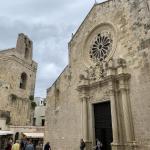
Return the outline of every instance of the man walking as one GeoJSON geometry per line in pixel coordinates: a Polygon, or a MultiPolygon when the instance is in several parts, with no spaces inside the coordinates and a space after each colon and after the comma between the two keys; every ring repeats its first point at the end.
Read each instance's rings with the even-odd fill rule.
{"type": "Polygon", "coordinates": [[[25,150],[26,144],[27,146],[27,141],[26,137],[22,137],[24,138],[21,140],[20,146],[20,150],[25,150]]]}
{"type": "Polygon", "coordinates": [[[31,138],[28,142],[28,143],[25,148],[25,150],[34,150],[34,147],[32,143],[32,142],[31,138]]]}
{"type": "Polygon", "coordinates": [[[47,142],[44,147],[44,150],[51,150],[50,144],[51,143],[47,142]]]}

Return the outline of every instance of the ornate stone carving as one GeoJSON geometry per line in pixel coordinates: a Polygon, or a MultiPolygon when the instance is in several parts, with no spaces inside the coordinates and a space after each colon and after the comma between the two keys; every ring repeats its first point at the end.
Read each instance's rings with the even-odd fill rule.
{"type": "Polygon", "coordinates": [[[102,79],[102,78],[106,76],[106,71],[105,64],[100,62],[97,62],[99,63],[95,63],[97,64],[91,68],[90,66],[89,72],[88,76],[89,74],[89,80],[93,80],[97,81],[102,79]]]}
{"type": "Polygon", "coordinates": [[[104,64],[102,63],[97,63],[95,67],[96,75],[96,79],[100,79],[104,77],[105,76],[104,72],[105,74],[104,64]]]}
{"type": "Polygon", "coordinates": [[[88,71],[88,76],[89,80],[95,80],[96,79],[95,76],[95,68],[92,66],[91,65],[87,71],[88,71]]]}
{"type": "Polygon", "coordinates": [[[119,67],[126,67],[126,61],[124,59],[120,58],[117,60],[118,66],[119,67]]]}
{"type": "Polygon", "coordinates": [[[98,81],[105,77],[106,75],[106,65],[107,67],[106,63],[103,63],[99,62],[94,65],[96,66],[90,66],[86,71],[85,69],[84,73],[80,74],[79,79],[79,83],[81,84],[85,84],[85,81],[87,84],[87,81],[98,81]]]}

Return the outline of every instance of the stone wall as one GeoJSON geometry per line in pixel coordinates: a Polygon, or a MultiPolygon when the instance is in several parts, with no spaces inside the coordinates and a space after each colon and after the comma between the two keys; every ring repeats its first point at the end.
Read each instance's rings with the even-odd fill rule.
{"type": "MultiPolygon", "coordinates": [[[[45,134],[46,136],[45,141],[50,141],[53,149],[58,150],[60,146],[62,150],[75,150],[79,149],[79,141],[83,136],[82,119],[82,103],[77,89],[80,80],[81,74],[86,74],[86,70],[93,66],[94,64],[89,55],[89,48],[95,35],[104,30],[111,33],[113,41],[112,48],[108,56],[105,60],[107,62],[112,59],[115,60],[122,58],[126,61],[126,70],[131,76],[129,83],[129,100],[131,104],[131,114],[134,131],[134,136],[133,138],[136,142],[138,150],[149,149],[150,141],[150,132],[149,128],[150,122],[149,118],[150,104],[149,99],[150,95],[149,91],[150,87],[150,80],[149,78],[150,74],[149,70],[150,60],[150,52],[149,54],[150,46],[150,31],[149,24],[150,26],[149,8],[148,6],[149,0],[145,1],[137,0],[111,0],[99,4],[95,4],[73,37],[69,44],[69,63],[67,67],[57,80],[52,87],[48,89],[47,95],[46,126],[45,134]]],[[[105,88],[100,91],[91,91],[90,96],[91,101],[102,101],[102,98],[105,93],[105,88]]],[[[89,135],[89,140],[93,142],[92,135],[89,135]]]]}

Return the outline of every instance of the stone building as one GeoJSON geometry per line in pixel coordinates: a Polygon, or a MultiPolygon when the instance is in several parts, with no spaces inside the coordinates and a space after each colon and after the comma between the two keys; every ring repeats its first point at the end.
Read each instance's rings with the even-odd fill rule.
{"type": "Polygon", "coordinates": [[[18,37],[17,41],[16,48],[9,49],[0,51],[0,118],[6,119],[6,124],[17,125],[29,125],[31,120],[30,116],[31,108],[31,98],[34,94],[35,82],[37,66],[37,63],[32,60],[32,41],[25,35],[21,33],[18,37]]]}
{"type": "Polygon", "coordinates": [[[103,144],[103,150],[130,150],[134,149],[139,150],[150,150],[150,119],[149,115],[150,109],[150,0],[108,0],[108,1],[94,5],[89,13],[69,43],[69,63],[54,83],[47,91],[46,127],[45,132],[45,142],[50,141],[53,150],[79,150],[80,139],[83,138],[87,146],[86,150],[91,150],[95,143],[96,138],[100,139],[103,144]]]}
{"type": "Polygon", "coordinates": [[[38,126],[44,126],[45,124],[45,114],[46,102],[45,98],[38,97],[34,97],[36,98],[34,99],[37,105],[35,108],[34,112],[33,125],[38,126]]]}

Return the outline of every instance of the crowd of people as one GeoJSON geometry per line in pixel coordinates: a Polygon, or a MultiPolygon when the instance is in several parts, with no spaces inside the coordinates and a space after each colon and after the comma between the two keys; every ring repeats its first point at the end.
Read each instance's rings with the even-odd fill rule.
{"type": "MultiPolygon", "coordinates": [[[[6,150],[51,150],[50,143],[48,142],[44,145],[44,149],[43,146],[40,144],[38,144],[35,148],[33,144],[32,145],[32,140],[30,139],[26,140],[28,139],[22,139],[24,140],[19,141],[21,140],[16,140],[14,144],[13,144],[12,140],[9,141],[5,149],[6,150]]],[[[95,150],[103,150],[101,149],[103,145],[102,144],[100,140],[96,139],[96,146],[92,148],[95,150]]],[[[86,145],[83,139],[81,139],[80,142],[80,150],[84,150],[86,147],[86,145]]]]}
{"type": "MultiPolygon", "coordinates": [[[[43,146],[40,144],[39,144],[35,147],[33,144],[31,139],[25,139],[21,140],[17,140],[13,143],[12,139],[11,141],[10,139],[5,149],[6,150],[43,150],[43,146]]],[[[50,144],[51,143],[47,142],[44,147],[44,150],[51,150],[50,144]]]]}

